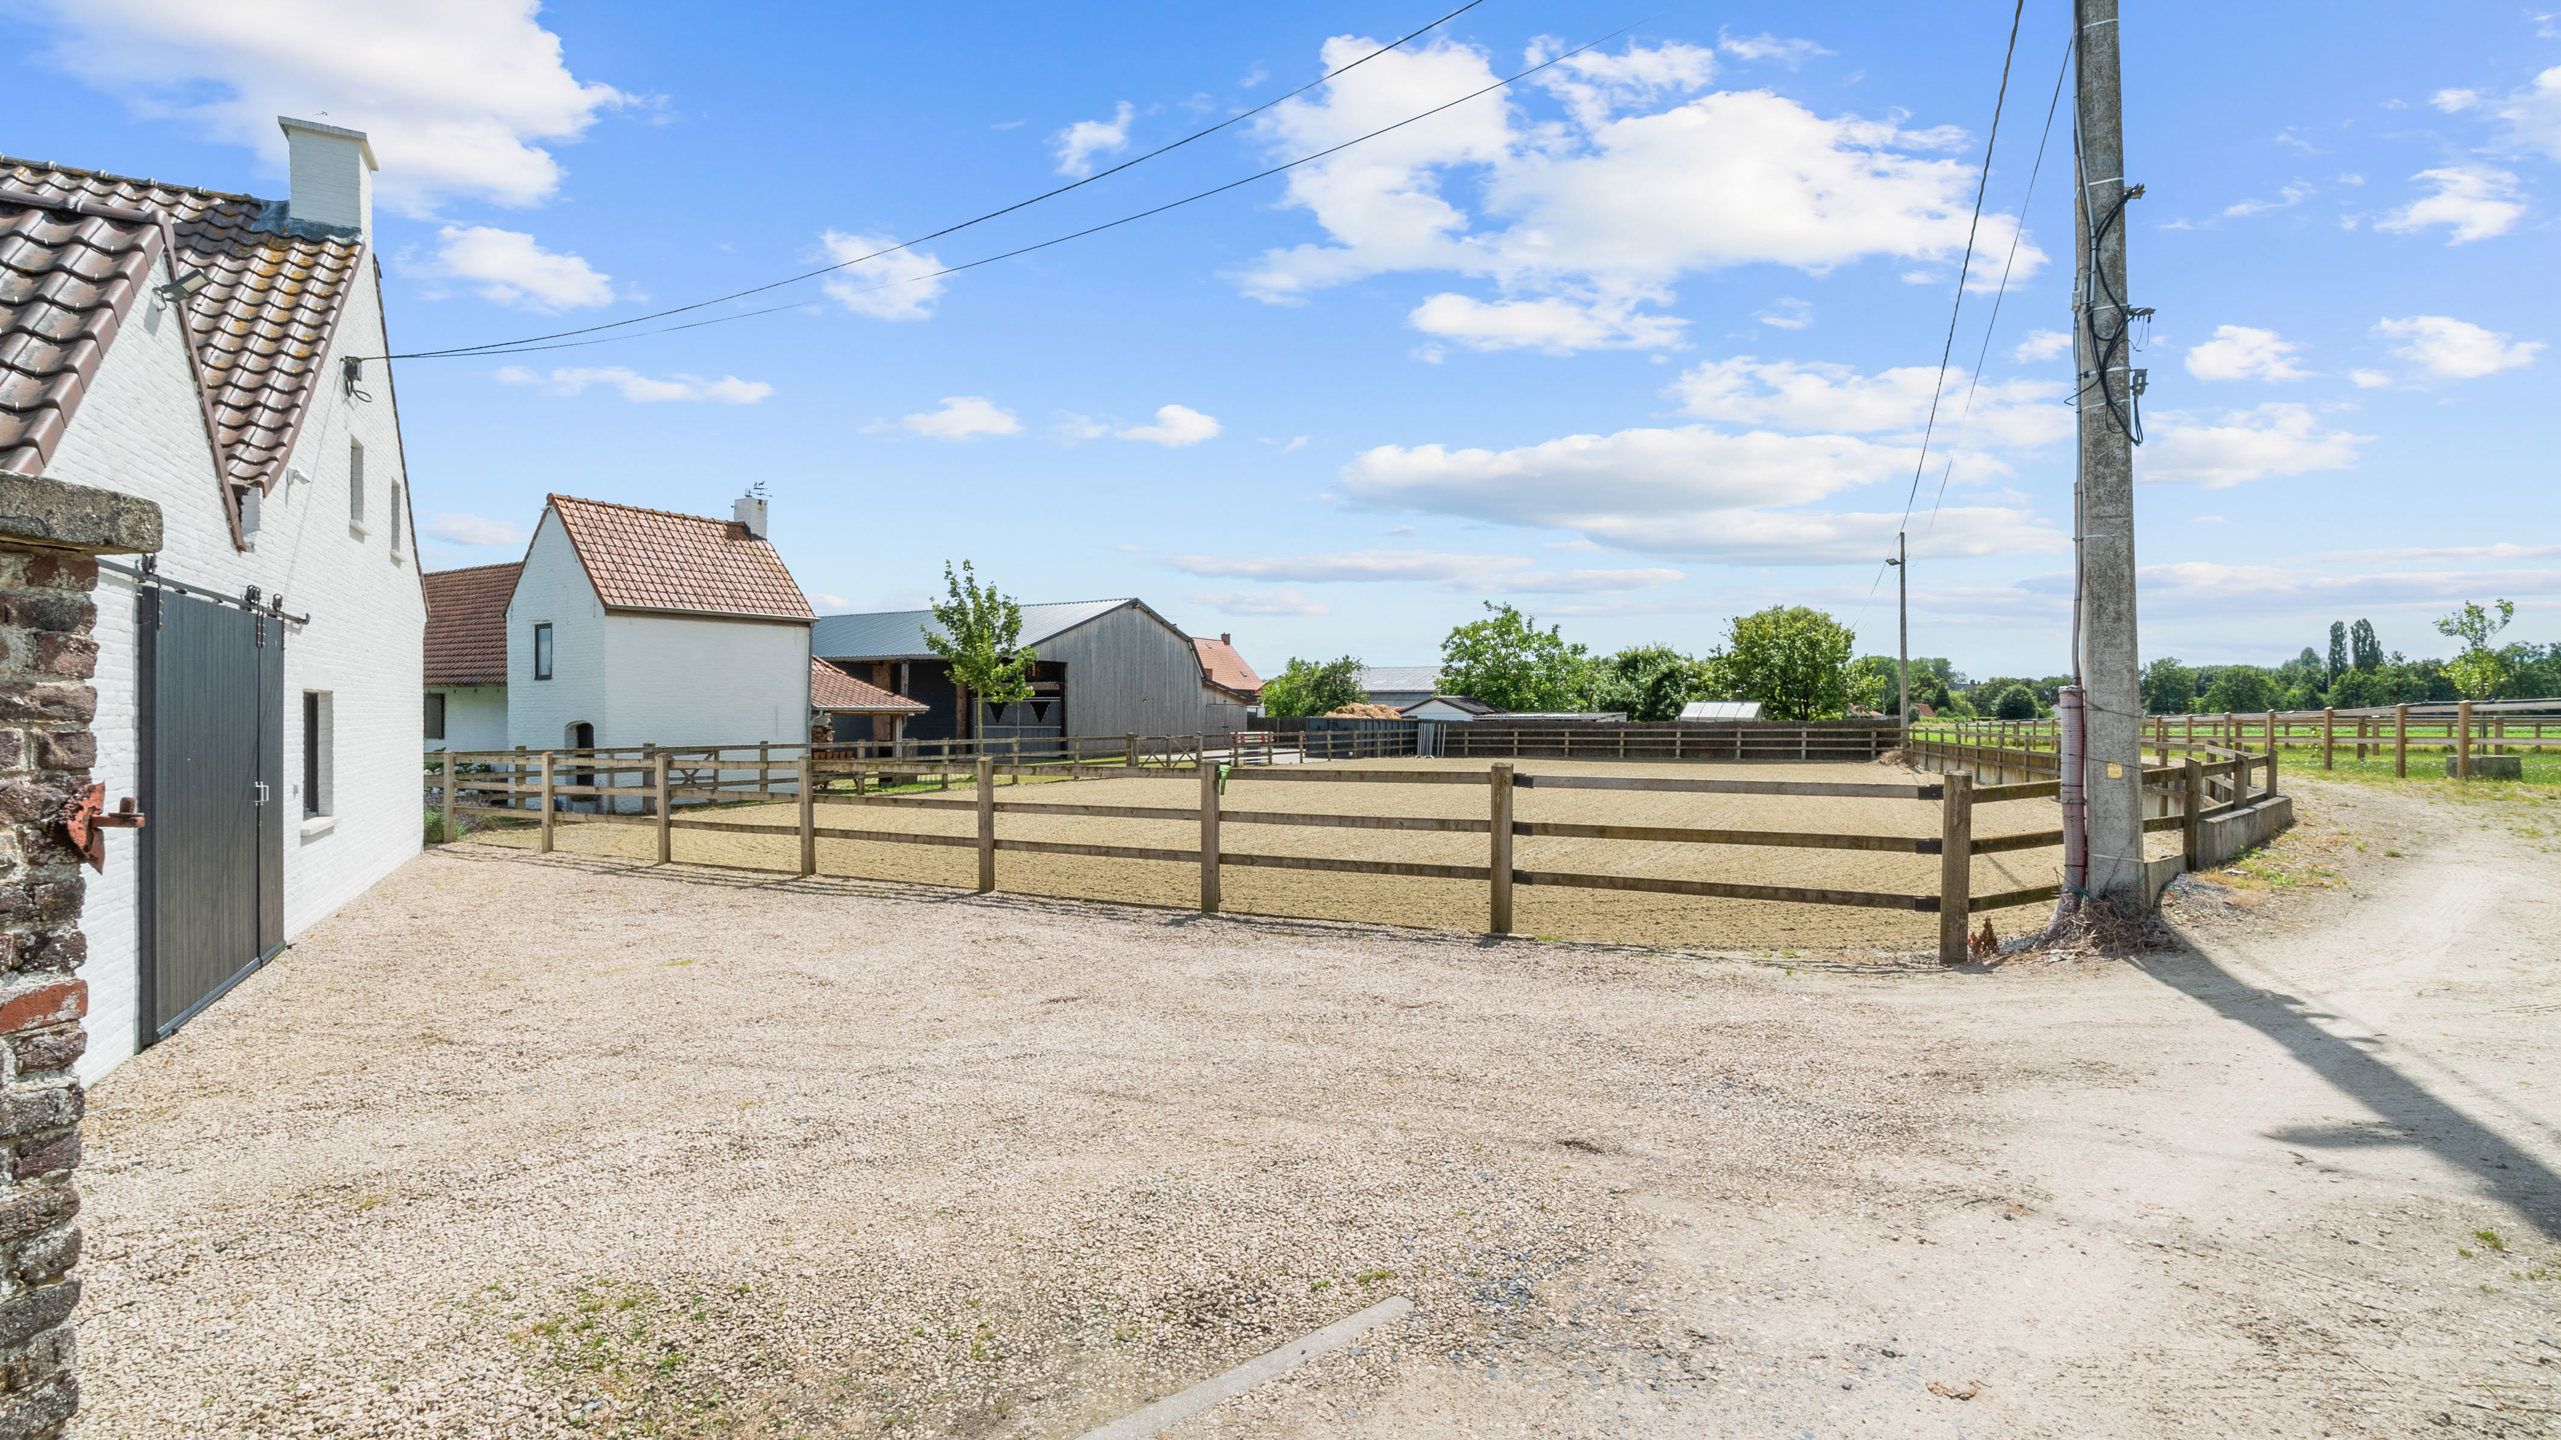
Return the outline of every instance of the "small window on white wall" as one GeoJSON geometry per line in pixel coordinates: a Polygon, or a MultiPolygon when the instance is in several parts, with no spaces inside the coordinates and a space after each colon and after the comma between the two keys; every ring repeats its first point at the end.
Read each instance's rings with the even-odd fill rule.
{"type": "Polygon", "coordinates": [[[334,814],[333,698],[330,692],[306,691],[302,697],[303,744],[301,784],[302,814],[307,820],[326,817],[334,814]]]}
{"type": "Polygon", "coordinates": [[[547,681],[553,678],[554,649],[553,628],[549,622],[535,624],[534,631],[533,678],[538,681],[547,681]]]}
{"type": "Polygon", "coordinates": [[[364,441],[347,441],[346,446],[346,525],[360,535],[364,532],[364,441]]]}

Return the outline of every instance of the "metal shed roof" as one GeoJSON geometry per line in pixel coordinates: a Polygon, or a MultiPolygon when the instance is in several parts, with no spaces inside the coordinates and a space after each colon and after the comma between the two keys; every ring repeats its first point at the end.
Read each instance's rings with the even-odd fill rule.
{"type": "Polygon", "coordinates": [[[1755,701],[1699,701],[1685,704],[1678,718],[1685,721],[1712,720],[1729,720],[1752,721],[1761,719],[1762,703],[1755,701]]]}
{"type": "Polygon", "coordinates": [[[1439,688],[1439,667],[1426,665],[1422,666],[1367,666],[1360,672],[1360,683],[1365,693],[1376,694],[1412,693],[1424,697],[1434,694],[1439,688]]]}
{"type": "MultiPolygon", "coordinates": [[[[933,652],[924,639],[934,620],[931,609],[820,616],[812,632],[812,653],[828,660],[883,660],[932,658],[933,652]]],[[[1130,598],[1022,605],[1021,644],[1036,646],[1044,640],[1137,601],[1130,598]]]]}

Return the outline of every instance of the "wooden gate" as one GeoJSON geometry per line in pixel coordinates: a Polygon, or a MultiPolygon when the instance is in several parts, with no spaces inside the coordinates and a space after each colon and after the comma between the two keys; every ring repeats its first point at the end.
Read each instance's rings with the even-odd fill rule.
{"type": "Polygon", "coordinates": [[[283,619],[147,585],[139,593],[140,801],[150,821],[143,833],[139,923],[143,1046],[167,1036],[279,950],[283,944],[282,864],[285,799],[283,779],[283,619]]]}

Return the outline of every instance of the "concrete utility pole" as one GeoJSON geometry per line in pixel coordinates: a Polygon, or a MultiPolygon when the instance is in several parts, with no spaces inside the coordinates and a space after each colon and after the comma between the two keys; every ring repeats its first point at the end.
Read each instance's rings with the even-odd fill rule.
{"type": "Polygon", "coordinates": [[[1911,707],[1909,685],[1908,622],[1908,557],[1905,532],[1898,531],[1897,557],[1887,563],[1896,568],[1898,581],[1898,734],[1901,743],[1909,747],[1911,707]]]}
{"type": "Polygon", "coordinates": [[[2077,492],[2081,680],[2086,692],[2085,788],[2087,803],[2088,890],[2093,895],[2139,901],[2142,858],[2141,723],[2132,493],[2132,451],[2142,372],[2131,368],[2130,325],[2138,313],[2127,305],[2125,203],[2142,193],[2124,178],[2118,0],[2074,0],[2079,23],[2076,72],[2077,181],[2075,222],[2078,245],[2075,327],[2079,398],[2077,492]]]}

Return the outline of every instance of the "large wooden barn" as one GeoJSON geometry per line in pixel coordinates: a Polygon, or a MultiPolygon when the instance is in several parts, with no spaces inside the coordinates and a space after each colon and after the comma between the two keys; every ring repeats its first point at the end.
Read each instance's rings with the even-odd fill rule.
{"type": "MultiPolygon", "coordinates": [[[[1251,697],[1212,678],[1193,639],[1141,600],[1125,598],[1023,605],[1021,643],[1036,654],[1032,698],[993,709],[986,718],[985,739],[1032,739],[1089,736],[1217,734],[1246,727],[1251,697]]],[[[927,610],[823,616],[811,636],[812,653],[858,679],[921,703],[926,709],[906,720],[903,735],[912,740],[971,738],[974,706],[924,640],[934,616],[927,610]]],[[[871,739],[872,727],[865,721],[837,726],[840,739],[871,739]]]]}

